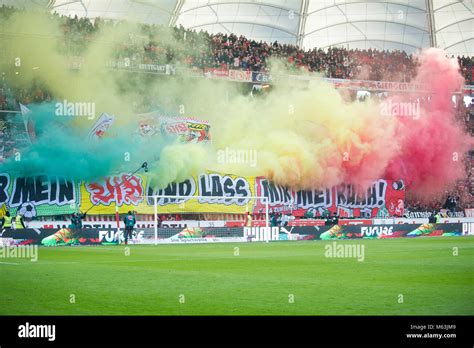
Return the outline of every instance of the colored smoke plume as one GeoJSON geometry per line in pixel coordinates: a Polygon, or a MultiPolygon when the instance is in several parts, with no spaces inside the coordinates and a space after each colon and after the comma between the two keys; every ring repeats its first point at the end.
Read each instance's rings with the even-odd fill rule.
{"type": "MultiPolygon", "coordinates": [[[[206,170],[214,170],[235,175],[263,175],[277,183],[296,189],[313,189],[347,183],[364,188],[377,178],[404,179],[411,190],[421,195],[441,191],[463,177],[463,156],[473,143],[455,120],[450,97],[463,83],[455,61],[445,57],[442,51],[434,49],[425,50],[419,57],[420,66],[414,83],[427,83],[434,92],[430,106],[421,105],[418,117],[383,115],[383,103],[416,101],[417,95],[401,93],[383,101],[349,102],[332,85],[317,79],[302,87],[296,87],[284,79],[275,81],[273,90],[262,99],[243,95],[236,84],[204,79],[188,79],[152,76],[145,74],[116,71],[104,68],[107,61],[117,59],[117,44],[129,38],[146,36],[137,25],[131,23],[118,28],[104,27],[81,52],[84,59],[81,71],[71,71],[68,67],[69,58],[57,50],[61,42],[59,24],[40,16],[23,13],[12,16],[4,27],[9,31],[0,36],[3,49],[25,58],[20,68],[3,64],[3,69],[20,71],[7,80],[12,86],[25,88],[33,83],[40,83],[51,92],[55,99],[95,103],[97,117],[103,112],[116,115],[118,119],[99,143],[90,143],[84,136],[95,121],[82,118],[63,119],[58,127],[46,111],[52,105],[28,105],[32,111],[30,117],[40,129],[37,139],[29,149],[24,149],[21,162],[11,159],[0,165],[0,170],[26,175],[36,172],[86,179],[98,178],[116,171],[133,171],[143,160],[149,163],[149,175],[162,187],[206,170]],[[140,139],[131,135],[138,129],[137,112],[149,112],[159,108],[171,113],[209,120],[211,125],[212,143],[192,145],[166,141],[160,138],[140,139]],[[219,163],[217,152],[225,148],[256,153],[256,164],[251,166],[247,163],[219,163]],[[124,153],[130,154],[130,161],[124,161],[124,153]],[[133,105],[142,105],[139,111],[133,105]]],[[[179,52],[185,43],[174,39],[171,32],[164,28],[159,38],[179,52]]],[[[288,75],[281,64],[274,63],[271,70],[274,76],[288,75]]]]}
{"type": "MultiPolygon", "coordinates": [[[[459,91],[464,82],[455,59],[447,59],[443,51],[436,49],[427,49],[419,57],[420,65],[414,83],[427,84],[432,92],[431,102],[420,105],[420,114],[415,119],[409,115],[402,115],[398,117],[398,126],[396,136],[400,145],[399,153],[394,154],[385,173],[386,178],[403,177],[407,185],[415,195],[426,197],[450,188],[458,179],[462,179],[464,175],[464,155],[473,145],[472,138],[464,131],[463,126],[456,118],[451,99],[454,92],[459,91]]],[[[415,98],[409,94],[403,94],[393,97],[394,100],[407,101],[415,98]]]]}

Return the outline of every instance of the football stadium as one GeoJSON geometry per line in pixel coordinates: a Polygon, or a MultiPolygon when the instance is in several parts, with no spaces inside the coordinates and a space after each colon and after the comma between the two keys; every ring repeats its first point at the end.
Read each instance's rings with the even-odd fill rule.
{"type": "MultiPolygon", "coordinates": [[[[414,0],[261,0],[257,1],[197,0],[0,0],[0,315],[5,317],[80,316],[462,316],[474,316],[474,1],[414,0]]],[[[18,337],[38,337],[27,327],[19,329],[18,337]]]]}

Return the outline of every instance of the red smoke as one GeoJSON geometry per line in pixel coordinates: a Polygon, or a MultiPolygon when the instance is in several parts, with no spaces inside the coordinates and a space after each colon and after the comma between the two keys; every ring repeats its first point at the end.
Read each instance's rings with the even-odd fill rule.
{"type": "MultiPolygon", "coordinates": [[[[453,185],[455,181],[464,177],[464,155],[473,145],[472,138],[464,131],[463,126],[456,118],[451,98],[454,92],[459,91],[464,82],[456,60],[446,58],[443,51],[436,49],[429,49],[422,52],[418,58],[420,65],[413,83],[427,84],[431,92],[430,103],[421,103],[418,115],[408,114],[402,110],[401,114],[397,116],[399,124],[396,134],[396,140],[399,144],[401,150],[390,162],[386,170],[384,178],[393,179],[403,178],[411,192],[418,196],[429,196],[438,194],[453,185]]],[[[417,96],[405,93],[391,97],[392,102],[413,102],[417,96]]]]}

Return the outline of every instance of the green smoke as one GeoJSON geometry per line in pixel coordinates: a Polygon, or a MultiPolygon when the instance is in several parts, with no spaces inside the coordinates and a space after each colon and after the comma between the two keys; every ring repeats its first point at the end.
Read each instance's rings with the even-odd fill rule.
{"type": "MultiPolygon", "coordinates": [[[[31,121],[35,123],[36,137],[30,146],[18,150],[18,155],[12,157],[0,165],[0,171],[25,176],[41,173],[52,175],[64,176],[79,180],[96,179],[118,171],[132,172],[145,161],[151,162],[159,160],[161,151],[172,145],[169,140],[158,137],[147,139],[133,134],[131,127],[110,127],[113,136],[104,135],[99,141],[90,140],[87,135],[90,128],[96,120],[81,121],[86,125],[78,125],[77,116],[56,116],[55,102],[29,106],[31,111],[28,115],[31,121]]],[[[18,114],[16,122],[22,122],[22,116],[18,114]]]]}

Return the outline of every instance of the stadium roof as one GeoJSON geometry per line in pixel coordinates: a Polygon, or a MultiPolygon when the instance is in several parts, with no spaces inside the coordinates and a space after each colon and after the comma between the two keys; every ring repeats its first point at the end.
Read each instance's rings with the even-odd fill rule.
{"type": "Polygon", "coordinates": [[[245,0],[238,1],[216,0],[10,0],[0,0],[1,3],[17,6],[46,6],[60,14],[117,19],[132,19],[140,22],[170,25],[182,25],[187,28],[201,29],[214,33],[219,32],[241,34],[253,39],[295,44],[306,49],[318,47],[342,46],[348,48],[358,48],[397,49],[412,52],[430,46],[443,48],[452,54],[474,56],[474,0],[398,0],[380,1],[348,0],[245,0]]]}

